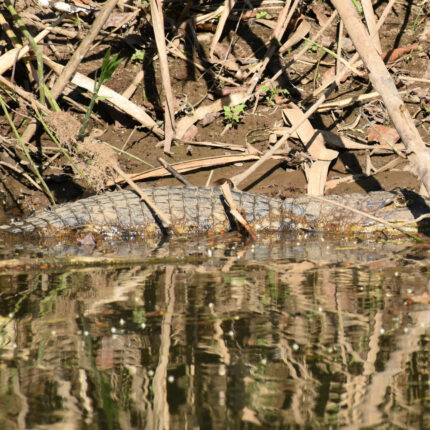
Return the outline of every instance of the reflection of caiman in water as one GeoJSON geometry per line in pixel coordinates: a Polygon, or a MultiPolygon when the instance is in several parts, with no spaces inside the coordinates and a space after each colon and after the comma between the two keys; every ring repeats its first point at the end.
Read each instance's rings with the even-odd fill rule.
{"type": "MultiPolygon", "coordinates": [[[[430,200],[413,193],[403,194],[379,191],[363,195],[356,194],[340,196],[327,196],[324,201],[308,196],[281,200],[250,193],[233,191],[232,195],[237,206],[242,208],[251,227],[258,231],[286,231],[305,230],[348,233],[362,233],[387,230],[387,226],[380,222],[348,209],[352,208],[397,225],[408,223],[406,228],[411,231],[423,231],[430,227],[429,219],[417,220],[421,216],[430,212],[430,200]],[[337,203],[348,207],[341,207],[330,202],[337,203]]],[[[110,234],[135,233],[145,236],[156,235],[162,231],[160,222],[138,195],[131,191],[117,191],[91,197],[42,211],[22,221],[14,221],[0,228],[8,233],[21,234],[54,235],[76,231],[90,231],[110,234]]],[[[145,189],[145,193],[153,200],[159,209],[170,216],[174,228],[178,233],[205,232],[219,233],[231,230],[235,225],[221,191],[216,188],[194,187],[159,187],[145,189]]]]}

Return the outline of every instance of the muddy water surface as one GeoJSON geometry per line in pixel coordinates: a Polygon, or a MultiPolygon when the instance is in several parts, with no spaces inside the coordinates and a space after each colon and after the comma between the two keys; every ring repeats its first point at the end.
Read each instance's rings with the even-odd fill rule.
{"type": "Polygon", "coordinates": [[[0,429],[158,429],[327,428],[366,427],[430,428],[429,348],[430,320],[428,255],[426,248],[410,248],[407,244],[334,242],[320,238],[262,238],[252,245],[229,239],[224,241],[168,242],[151,249],[137,244],[110,245],[111,250],[67,249],[61,258],[49,255],[52,250],[24,249],[3,252],[4,263],[0,277],[0,429]]]}

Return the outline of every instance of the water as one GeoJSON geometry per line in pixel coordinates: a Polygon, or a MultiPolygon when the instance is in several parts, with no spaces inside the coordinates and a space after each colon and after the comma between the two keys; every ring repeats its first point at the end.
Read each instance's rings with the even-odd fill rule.
{"type": "Polygon", "coordinates": [[[15,247],[12,259],[10,248],[3,251],[0,276],[0,429],[146,429],[361,428],[430,428],[429,353],[430,346],[429,263],[427,248],[410,248],[406,244],[333,242],[319,238],[263,238],[251,245],[230,237],[220,240],[167,242],[155,248],[132,244],[107,244],[98,249],[53,247],[48,249],[15,247]]]}

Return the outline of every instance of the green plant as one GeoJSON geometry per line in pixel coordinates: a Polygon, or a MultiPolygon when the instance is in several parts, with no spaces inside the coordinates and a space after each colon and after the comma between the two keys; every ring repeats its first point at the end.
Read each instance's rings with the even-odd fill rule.
{"type": "Polygon", "coordinates": [[[223,106],[224,112],[224,119],[225,121],[230,127],[235,126],[240,123],[246,107],[246,103],[243,103],[233,107],[227,106],[223,106]]]}
{"type": "Polygon", "coordinates": [[[143,62],[146,53],[145,50],[136,49],[132,56],[131,57],[131,61],[134,62],[143,62]]]}
{"type": "Polygon", "coordinates": [[[256,19],[262,19],[266,17],[267,16],[267,12],[265,11],[260,11],[262,12],[258,12],[256,15],[256,19]]]}
{"type": "Polygon", "coordinates": [[[420,17],[422,16],[425,5],[425,2],[424,2],[418,12],[416,17],[413,22],[412,27],[413,32],[415,32],[419,22],[420,17]]]}
{"type": "Polygon", "coordinates": [[[305,43],[305,45],[312,45],[310,46],[309,47],[309,51],[314,52],[314,53],[318,51],[319,47],[320,46],[316,43],[310,40],[306,40],[305,43]]]}
{"type": "Polygon", "coordinates": [[[109,80],[118,66],[122,60],[122,58],[118,58],[118,54],[111,56],[111,49],[109,48],[106,52],[102,63],[101,70],[100,78],[95,80],[93,96],[92,97],[87,111],[81,128],[78,134],[78,138],[82,139],[95,103],[95,101],[103,100],[107,97],[98,96],[101,86],[109,80]]]}
{"type": "Polygon", "coordinates": [[[353,3],[357,10],[360,14],[363,14],[363,9],[359,1],[358,3],[358,0],[352,0],[353,3]]]}
{"type": "Polygon", "coordinates": [[[286,95],[290,94],[288,93],[290,92],[286,89],[280,89],[268,87],[267,85],[262,85],[261,89],[265,94],[265,99],[266,103],[270,106],[274,106],[276,104],[275,97],[281,94],[286,95]]]}

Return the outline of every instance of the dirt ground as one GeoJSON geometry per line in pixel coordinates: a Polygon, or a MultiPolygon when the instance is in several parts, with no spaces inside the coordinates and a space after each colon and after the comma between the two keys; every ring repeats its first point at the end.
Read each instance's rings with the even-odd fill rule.
{"type": "MultiPolygon", "coordinates": [[[[314,100],[305,100],[319,85],[324,74],[335,62],[334,58],[321,49],[309,49],[300,61],[294,62],[276,84],[276,101],[268,93],[248,104],[238,124],[228,128],[223,112],[206,125],[202,121],[196,122],[195,142],[223,142],[252,148],[264,154],[271,146],[270,140],[274,128],[284,126],[282,111],[292,101],[304,111],[314,100]]],[[[111,35],[108,28],[97,38],[98,45],[92,48],[79,67],[80,72],[94,78],[99,72],[107,47],[124,59],[106,85],[121,94],[126,89],[139,71],[144,70],[144,78],[130,99],[133,103],[146,107],[149,115],[163,126],[163,92],[159,62],[151,26],[148,21],[149,9],[143,6],[136,19],[111,35]],[[146,52],[143,60],[131,60],[137,50],[146,52]]],[[[388,66],[425,142],[430,142],[428,116],[430,109],[428,88],[430,83],[429,42],[430,27],[427,12],[419,1],[398,1],[380,32],[382,50],[386,51],[417,43],[420,49],[403,56],[388,66]]],[[[383,189],[407,188],[419,191],[420,184],[412,172],[403,151],[401,157],[389,150],[379,153],[367,150],[342,150],[330,166],[325,194],[359,192],[383,189]],[[384,166],[389,166],[384,172],[372,173],[384,166]],[[387,164],[398,159],[397,165],[387,164]]],[[[106,101],[97,102],[89,130],[100,130],[100,139],[140,158],[154,167],[160,167],[157,157],[161,156],[170,164],[189,160],[240,153],[224,148],[217,148],[189,143],[175,142],[169,154],[164,153],[158,137],[132,120],[126,113],[118,111],[106,101]]],[[[225,89],[248,84],[218,64],[203,73],[187,61],[169,55],[169,70],[177,108],[176,121],[200,107],[212,103],[225,89]]],[[[4,207],[7,211],[16,208],[25,215],[49,203],[45,193],[36,190],[26,178],[6,165],[17,165],[30,176],[35,177],[24,157],[5,116],[0,116],[1,153],[0,176],[4,207]]],[[[244,190],[280,197],[305,194],[307,184],[303,164],[311,162],[301,142],[292,139],[289,144],[292,151],[285,156],[267,162],[239,187],[244,190]]],[[[29,148],[58,203],[94,193],[71,167],[69,160],[60,154],[47,134],[40,127],[29,148]]],[[[310,120],[314,127],[347,136],[357,142],[374,145],[377,150],[378,143],[368,141],[368,132],[372,124],[390,125],[390,120],[381,102],[376,98],[367,102],[316,114],[310,120]]],[[[243,70],[263,57],[272,30],[257,19],[242,20],[230,19],[223,33],[221,43],[237,59],[243,70]]],[[[61,28],[78,34],[74,39],[55,32],[43,45],[43,52],[65,65],[94,20],[90,16],[65,20],[61,28]]],[[[253,162],[240,162],[214,168],[206,168],[183,175],[194,185],[206,185],[212,170],[211,185],[244,171],[253,162]]],[[[67,98],[59,98],[60,108],[82,123],[90,95],[72,86],[67,98]]],[[[17,8],[33,36],[41,30],[34,23],[44,23],[55,15],[27,1],[19,2],[17,8]]],[[[331,97],[333,101],[372,91],[367,75],[360,77],[349,77],[331,97]]],[[[327,17],[333,12],[326,2],[308,1],[301,4],[300,15],[312,26],[308,36],[311,40],[321,27],[321,18],[317,17],[315,6],[319,6],[327,17]]],[[[30,114],[24,104],[9,97],[7,101],[12,118],[20,134],[25,131],[30,114]]],[[[109,173],[109,163],[118,156],[112,150],[104,159],[94,154],[87,159],[88,171],[109,173]]],[[[302,47],[302,42],[282,55],[275,55],[266,70],[265,77],[270,77],[302,47]]],[[[142,172],[151,168],[125,154],[117,157],[123,170],[130,174],[142,172]]],[[[196,28],[196,35],[202,51],[200,57],[206,55],[216,23],[214,19],[209,31],[196,28]]],[[[166,2],[166,22],[170,32],[182,9],[178,2],[166,2]]],[[[17,63],[14,77],[18,84],[37,95],[33,82],[27,82],[25,65],[17,63]]],[[[323,45],[336,51],[337,24],[325,32],[323,45]]],[[[174,38],[180,51],[187,53],[193,49],[184,33],[177,31],[174,38]]],[[[179,184],[177,178],[167,177],[138,182],[143,186],[179,184]]],[[[275,23],[280,9],[262,3],[257,8],[275,23]]],[[[220,2],[194,2],[196,6],[190,13],[197,13],[199,3],[204,10],[209,3],[216,7],[220,2]]],[[[376,15],[380,16],[387,2],[374,2],[376,15]]],[[[4,41],[0,46],[3,55],[11,46],[4,41]]],[[[46,69],[46,81],[52,82],[53,75],[46,69]]],[[[60,141],[67,133],[57,129],[60,141]]],[[[13,74],[10,70],[3,75],[11,80],[13,74]]],[[[192,57],[198,59],[199,53],[194,49],[192,57]]],[[[344,55],[349,58],[354,51],[345,51],[344,55]]]]}

